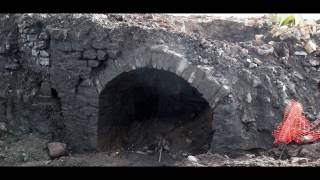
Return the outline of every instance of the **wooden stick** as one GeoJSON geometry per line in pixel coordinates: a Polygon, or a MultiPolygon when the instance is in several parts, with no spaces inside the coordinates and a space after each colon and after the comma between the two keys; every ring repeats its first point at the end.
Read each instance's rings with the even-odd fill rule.
{"type": "Polygon", "coordinates": [[[282,148],[282,151],[280,155],[279,159],[280,161],[283,153],[286,148],[286,145],[288,144],[284,144],[282,148]]]}
{"type": "Polygon", "coordinates": [[[160,150],[158,162],[161,162],[162,155],[162,151],[163,149],[161,145],[160,150]]]}

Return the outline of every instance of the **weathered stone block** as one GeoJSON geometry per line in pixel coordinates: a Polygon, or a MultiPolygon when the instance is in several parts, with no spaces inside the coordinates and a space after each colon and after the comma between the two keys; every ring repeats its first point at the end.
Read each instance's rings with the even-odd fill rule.
{"type": "Polygon", "coordinates": [[[66,29],[51,28],[47,28],[48,32],[50,35],[51,39],[58,40],[64,40],[66,39],[68,34],[68,30],[66,29]]]}
{"type": "Polygon", "coordinates": [[[16,70],[20,68],[20,64],[13,62],[12,63],[8,63],[4,65],[6,66],[4,68],[8,70],[16,70]]]}
{"type": "Polygon", "coordinates": [[[66,52],[72,51],[72,49],[71,42],[66,42],[58,41],[60,42],[56,42],[54,46],[56,48],[61,51],[66,52]]]}
{"type": "Polygon", "coordinates": [[[90,60],[95,59],[96,59],[97,55],[96,51],[92,49],[88,50],[87,50],[83,52],[83,58],[88,59],[92,59],[90,60]]]}
{"type": "Polygon", "coordinates": [[[72,41],[71,44],[72,50],[75,51],[83,51],[84,50],[84,46],[82,42],[80,41],[72,41]]]}
{"type": "Polygon", "coordinates": [[[32,49],[31,53],[33,57],[34,55],[35,57],[39,55],[39,51],[35,49],[32,49]]]}
{"type": "Polygon", "coordinates": [[[108,57],[113,58],[111,59],[115,59],[120,55],[120,51],[119,50],[111,49],[109,50],[107,50],[108,57]]]}
{"type": "Polygon", "coordinates": [[[46,82],[42,82],[41,85],[41,86],[39,91],[40,95],[45,96],[51,96],[51,87],[50,83],[46,82]]]}
{"type": "Polygon", "coordinates": [[[27,37],[27,41],[36,41],[38,37],[38,35],[36,34],[29,34],[25,37],[27,37]]]}
{"type": "Polygon", "coordinates": [[[88,66],[91,67],[95,67],[99,66],[100,62],[96,60],[88,60],[88,66]]]}
{"type": "Polygon", "coordinates": [[[46,49],[48,46],[47,42],[43,41],[38,41],[34,42],[34,48],[38,50],[46,49]]]}
{"type": "Polygon", "coordinates": [[[92,43],[92,47],[96,49],[104,49],[108,48],[108,46],[109,42],[105,40],[94,40],[92,43]]]}
{"type": "Polygon", "coordinates": [[[39,39],[44,40],[48,40],[49,39],[49,35],[45,32],[41,32],[39,35],[39,39]]]}
{"type": "Polygon", "coordinates": [[[106,60],[107,56],[107,53],[106,52],[102,50],[98,50],[97,52],[97,56],[98,60],[106,60]]]}

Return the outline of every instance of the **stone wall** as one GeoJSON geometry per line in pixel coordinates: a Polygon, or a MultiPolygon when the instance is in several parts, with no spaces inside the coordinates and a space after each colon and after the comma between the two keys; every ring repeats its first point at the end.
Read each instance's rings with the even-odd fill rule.
{"type": "Polygon", "coordinates": [[[282,117],[282,110],[287,99],[292,98],[300,99],[308,107],[315,111],[320,106],[316,100],[319,95],[318,89],[314,89],[314,85],[305,80],[307,75],[298,67],[294,66],[287,68],[271,56],[263,57],[240,43],[231,43],[222,41],[199,38],[193,35],[189,35],[160,28],[153,28],[138,22],[120,19],[115,20],[106,15],[82,15],[74,14],[50,15],[38,14],[8,15],[2,14],[0,20],[0,121],[5,122],[12,133],[20,133],[39,132],[47,135],[51,138],[66,142],[76,151],[95,150],[97,145],[97,130],[99,106],[99,95],[108,82],[122,73],[145,67],[160,69],[172,72],[181,77],[200,92],[210,105],[213,112],[212,126],[214,133],[210,150],[223,153],[261,149],[268,149],[272,147],[272,139],[271,132],[282,117]],[[315,95],[306,97],[301,93],[306,91],[315,95]],[[300,77],[294,74],[300,73],[300,77]]]}

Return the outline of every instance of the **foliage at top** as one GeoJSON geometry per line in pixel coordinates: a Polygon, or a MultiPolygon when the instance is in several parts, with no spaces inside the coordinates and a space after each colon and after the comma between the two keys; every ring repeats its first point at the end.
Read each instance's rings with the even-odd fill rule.
{"type": "Polygon", "coordinates": [[[303,19],[300,15],[296,14],[271,14],[270,17],[271,21],[279,25],[280,26],[286,25],[303,26],[304,19],[303,21],[303,19]]]}

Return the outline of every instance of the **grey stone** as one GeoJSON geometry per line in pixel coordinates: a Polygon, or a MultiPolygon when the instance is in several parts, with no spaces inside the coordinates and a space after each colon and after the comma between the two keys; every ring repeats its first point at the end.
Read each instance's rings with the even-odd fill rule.
{"type": "Polygon", "coordinates": [[[267,55],[272,55],[274,51],[274,48],[272,46],[264,45],[266,46],[262,46],[257,49],[257,53],[260,55],[266,56],[267,55]]]}
{"type": "Polygon", "coordinates": [[[36,58],[39,54],[39,51],[35,49],[32,49],[31,53],[33,57],[34,55],[36,58]]]}
{"type": "Polygon", "coordinates": [[[93,84],[92,80],[88,79],[87,79],[83,81],[82,81],[80,85],[81,86],[85,87],[89,87],[93,86],[93,84]]]}
{"type": "Polygon", "coordinates": [[[25,37],[27,37],[27,41],[36,41],[38,38],[37,34],[29,34],[25,37]]]}
{"type": "Polygon", "coordinates": [[[97,54],[95,50],[91,49],[89,50],[87,50],[83,52],[83,58],[88,59],[92,59],[90,60],[95,59],[97,58],[97,54]]]}
{"type": "Polygon", "coordinates": [[[72,50],[77,51],[83,51],[84,50],[84,46],[81,41],[73,41],[71,42],[72,50]]]}
{"type": "Polygon", "coordinates": [[[6,142],[5,144],[5,141],[0,140],[0,148],[5,146],[6,142]]]}
{"type": "Polygon", "coordinates": [[[40,51],[40,56],[43,57],[49,57],[49,55],[47,51],[43,50],[40,51]]]}
{"type": "Polygon", "coordinates": [[[7,133],[8,130],[7,127],[6,123],[2,122],[0,122],[0,137],[7,133]]]}
{"type": "Polygon", "coordinates": [[[96,40],[92,42],[92,47],[96,49],[104,49],[108,48],[108,44],[110,44],[105,40],[96,40]]]}
{"type": "Polygon", "coordinates": [[[34,48],[38,50],[46,49],[47,47],[47,43],[44,41],[37,41],[32,44],[34,44],[34,48]]]}
{"type": "Polygon", "coordinates": [[[262,65],[264,63],[262,61],[257,58],[255,58],[254,57],[253,62],[258,65],[262,65]]]}
{"type": "Polygon", "coordinates": [[[96,60],[88,60],[88,66],[91,67],[95,67],[99,66],[100,62],[96,60]]]}
{"type": "Polygon", "coordinates": [[[11,63],[5,64],[5,69],[10,70],[16,70],[20,68],[20,65],[17,63],[13,63],[15,62],[11,63]]]}
{"type": "Polygon", "coordinates": [[[257,87],[261,85],[262,83],[260,78],[256,76],[253,76],[252,81],[252,83],[253,87],[257,87]]]}
{"type": "Polygon", "coordinates": [[[303,145],[299,153],[299,156],[303,157],[314,158],[320,158],[320,143],[312,143],[314,144],[309,144],[303,145]]]}
{"type": "Polygon", "coordinates": [[[51,96],[51,86],[49,82],[42,82],[41,85],[39,92],[41,95],[46,96],[51,96]]]}
{"type": "Polygon", "coordinates": [[[250,67],[248,66],[252,63],[251,59],[247,58],[244,63],[245,66],[248,67],[250,67]]]}
{"type": "Polygon", "coordinates": [[[68,33],[68,29],[53,28],[49,27],[51,28],[47,28],[49,34],[51,38],[51,39],[58,40],[66,40],[68,33]]]}
{"type": "Polygon", "coordinates": [[[312,59],[308,61],[310,62],[309,63],[313,66],[319,66],[320,64],[320,59],[312,59]]]}
{"type": "Polygon", "coordinates": [[[3,45],[0,45],[0,54],[4,54],[9,52],[8,51],[3,45]]]}
{"type": "Polygon", "coordinates": [[[106,52],[102,50],[98,50],[97,52],[97,56],[98,60],[105,60],[107,57],[107,53],[106,52]]]}
{"type": "Polygon", "coordinates": [[[293,71],[293,75],[299,79],[302,80],[304,80],[304,78],[299,72],[295,71],[294,73],[293,71]]]}
{"type": "Polygon", "coordinates": [[[65,143],[57,142],[50,142],[52,143],[48,143],[49,156],[52,158],[57,158],[66,154],[67,148],[66,150],[67,146],[65,143]]]}
{"type": "Polygon", "coordinates": [[[292,157],[291,160],[292,163],[295,164],[303,164],[308,163],[308,159],[306,158],[296,157],[292,157]]]}
{"type": "Polygon", "coordinates": [[[56,42],[55,47],[56,48],[61,51],[65,52],[69,52],[73,50],[72,49],[71,42],[67,41],[66,42],[62,41],[62,42],[60,41],[58,42],[56,42]]]}
{"type": "Polygon", "coordinates": [[[30,42],[26,44],[28,47],[32,48],[34,46],[34,42],[30,42]]]}
{"type": "Polygon", "coordinates": [[[45,32],[41,32],[39,35],[39,39],[44,40],[48,40],[49,39],[49,35],[45,32]]]}
{"type": "Polygon", "coordinates": [[[254,63],[250,63],[249,66],[250,69],[256,68],[257,66],[258,65],[254,63]]]}
{"type": "Polygon", "coordinates": [[[50,64],[50,59],[48,58],[42,58],[42,57],[37,60],[39,60],[39,64],[43,66],[49,66],[50,64]]]}
{"type": "Polygon", "coordinates": [[[295,54],[293,55],[300,56],[307,56],[308,54],[304,51],[297,51],[293,53],[295,54]]]}
{"type": "Polygon", "coordinates": [[[120,52],[119,50],[107,50],[108,57],[113,58],[111,59],[116,59],[118,56],[120,52]]]}

